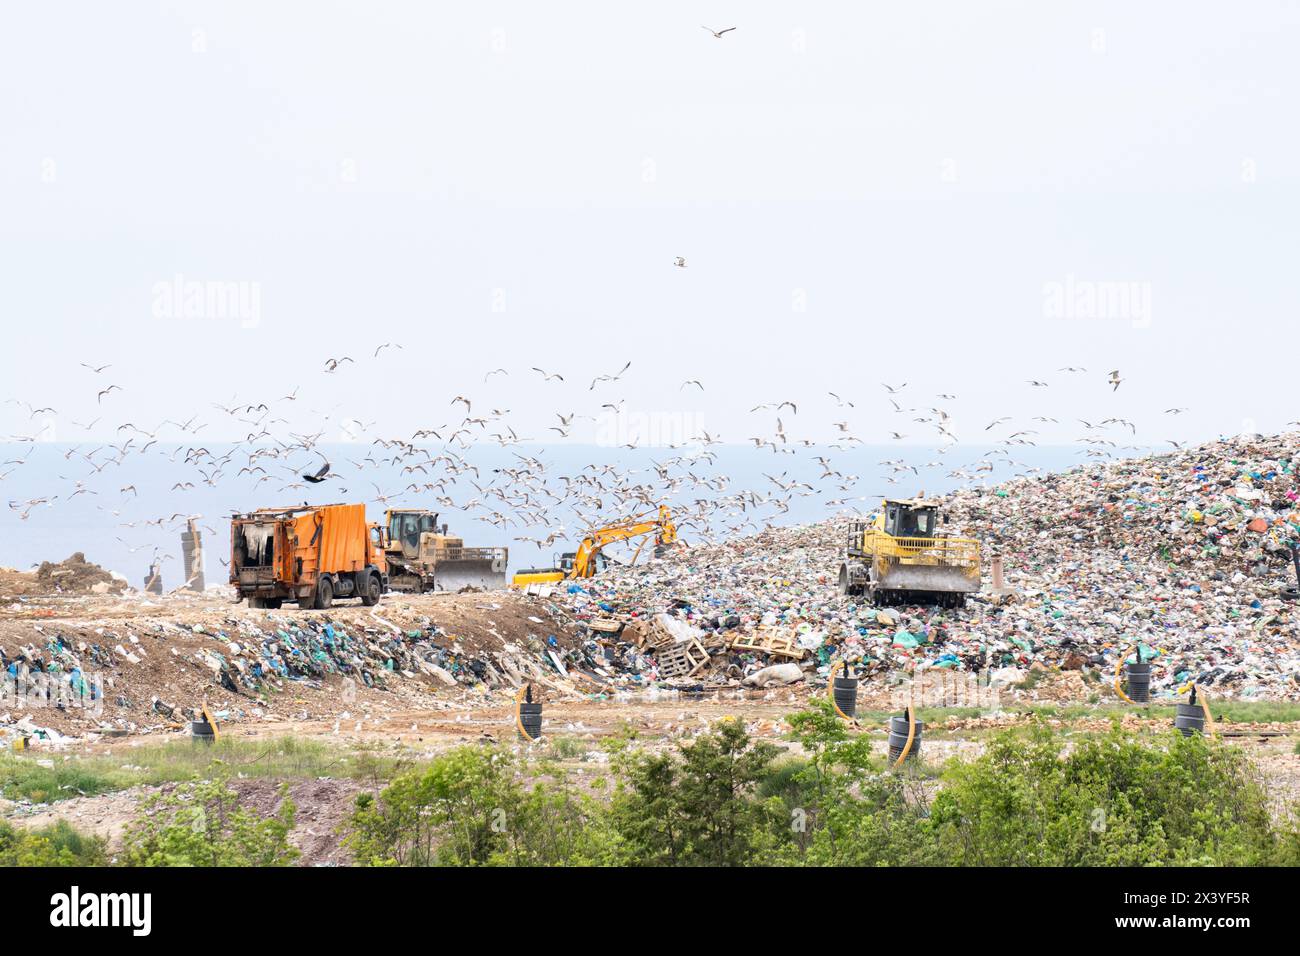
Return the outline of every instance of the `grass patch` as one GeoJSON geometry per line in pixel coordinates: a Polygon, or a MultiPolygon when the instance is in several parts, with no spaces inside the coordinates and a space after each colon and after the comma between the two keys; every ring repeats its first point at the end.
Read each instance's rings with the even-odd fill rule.
{"type": "MultiPolygon", "coordinates": [[[[1132,713],[1142,718],[1172,720],[1176,712],[1173,704],[1157,703],[1136,706],[1114,701],[1092,705],[1080,704],[1045,704],[1037,703],[1008,707],[1009,712],[1033,713],[1040,716],[1068,720],[1115,716],[1126,713],[1132,713]]],[[[1210,699],[1210,710],[1215,719],[1236,723],[1264,723],[1269,722],[1292,723],[1300,722],[1300,703],[1281,701],[1218,701],[1210,699]]]]}
{"type": "Polygon", "coordinates": [[[7,799],[45,803],[125,789],[136,785],[156,785],[210,778],[219,770],[244,778],[303,779],[322,777],[365,779],[383,784],[412,761],[370,749],[344,750],[329,742],[289,737],[266,740],[223,738],[207,746],[186,740],[176,740],[119,750],[111,754],[63,757],[35,752],[0,756],[0,793],[7,799]]]}

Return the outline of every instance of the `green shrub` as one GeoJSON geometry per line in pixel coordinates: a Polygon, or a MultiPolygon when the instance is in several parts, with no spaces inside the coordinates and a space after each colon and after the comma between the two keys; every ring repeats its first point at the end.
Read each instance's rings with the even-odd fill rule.
{"type": "Polygon", "coordinates": [[[770,765],[779,751],[772,744],[752,742],[741,721],[729,719],[718,722],[711,730],[669,752],[655,755],[634,750],[620,755],[615,767],[620,779],[610,806],[614,830],[618,833],[621,862],[633,865],[688,865],[733,866],[770,862],[772,852],[786,838],[785,813],[779,796],[763,800],[758,796],[759,784],[770,775],[770,765]]]}
{"type": "Polygon", "coordinates": [[[784,861],[816,865],[841,865],[864,866],[937,864],[941,862],[928,826],[926,789],[911,765],[901,772],[891,772],[873,756],[871,738],[864,734],[852,735],[825,698],[811,700],[809,710],[790,716],[795,736],[811,759],[798,777],[804,785],[805,833],[793,842],[798,852],[784,861]]]}
{"type": "Polygon", "coordinates": [[[346,841],[363,865],[579,865],[607,859],[603,808],[591,799],[576,793],[560,780],[526,789],[519,778],[517,762],[508,752],[489,747],[467,745],[440,756],[424,768],[397,776],[376,799],[371,793],[359,794],[346,841]]]}
{"type": "Polygon", "coordinates": [[[950,762],[933,803],[931,825],[948,861],[964,865],[1088,866],[1105,865],[1237,865],[1266,863],[1275,853],[1275,843],[1263,788],[1242,753],[1234,748],[1172,733],[1153,742],[1124,735],[1117,727],[1107,734],[1080,738],[1063,754],[1065,740],[1044,727],[1006,732],[994,738],[985,754],[972,762],[950,762]]]}
{"type": "Polygon", "coordinates": [[[135,866],[287,866],[297,858],[298,853],[287,841],[294,822],[295,806],[287,795],[287,786],[282,787],[280,807],[273,816],[265,816],[240,806],[239,797],[222,776],[212,780],[182,784],[169,793],[156,794],[143,802],[139,814],[126,829],[123,863],[135,866]]]}
{"type": "Polygon", "coordinates": [[[101,838],[80,833],[66,821],[60,820],[49,826],[34,830],[15,828],[0,820],[0,865],[4,867],[101,866],[106,864],[105,841],[101,838]]]}

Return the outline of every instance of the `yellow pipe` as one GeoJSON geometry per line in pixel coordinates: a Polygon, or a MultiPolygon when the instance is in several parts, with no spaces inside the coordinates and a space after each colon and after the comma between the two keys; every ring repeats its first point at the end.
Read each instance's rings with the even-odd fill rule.
{"type": "Polygon", "coordinates": [[[840,717],[851,722],[856,723],[856,719],[845,713],[840,709],[835,699],[834,688],[835,675],[838,668],[846,666],[844,661],[839,661],[834,664],[830,673],[830,678],[828,688],[830,699],[833,707],[840,717]]]}
{"type": "Polygon", "coordinates": [[[520,689],[516,697],[516,723],[519,733],[527,740],[532,741],[537,739],[527,732],[522,723],[521,716],[521,709],[524,701],[523,699],[530,685],[524,684],[520,689]]]}
{"type": "Polygon", "coordinates": [[[210,714],[205,703],[201,705],[201,711],[206,721],[212,729],[215,742],[220,736],[217,723],[210,714]]]}
{"type": "Polygon", "coordinates": [[[1113,677],[1114,685],[1116,691],[1119,696],[1129,703],[1136,705],[1137,703],[1130,698],[1123,690],[1120,683],[1119,676],[1129,652],[1140,647],[1140,643],[1134,643],[1127,648],[1119,657],[1113,677]]]}
{"type": "Polygon", "coordinates": [[[903,762],[907,757],[911,750],[915,734],[917,721],[916,716],[916,709],[914,703],[908,707],[907,711],[909,718],[909,730],[907,740],[904,747],[894,765],[895,770],[901,766],[903,762]]]}
{"type": "Polygon", "coordinates": [[[1217,731],[1216,726],[1206,700],[1207,696],[1199,686],[1193,682],[1185,685],[1177,689],[1176,693],[1180,694],[1189,691],[1194,691],[1200,703],[1208,731],[1213,736],[1217,731]]]}
{"type": "Polygon", "coordinates": [[[1206,724],[1209,732],[1212,736],[1216,735],[1217,731],[1205,694],[1198,688],[1202,709],[1205,716],[1206,724]]]}

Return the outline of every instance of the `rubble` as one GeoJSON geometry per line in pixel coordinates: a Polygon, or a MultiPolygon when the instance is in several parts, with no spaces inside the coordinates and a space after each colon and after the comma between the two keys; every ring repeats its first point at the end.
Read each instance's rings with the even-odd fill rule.
{"type": "Polygon", "coordinates": [[[86,560],[83,552],[76,552],[62,562],[42,562],[38,567],[25,571],[0,567],[0,600],[12,601],[39,595],[89,595],[122,594],[128,588],[128,582],[120,576],[86,560]]]}
{"type": "Polygon", "coordinates": [[[942,503],[953,521],[944,531],[982,540],[984,591],[960,610],[931,607],[881,608],[839,597],[836,582],[843,543],[843,520],[767,530],[753,537],[692,548],[634,567],[616,567],[550,596],[590,629],[589,644],[604,647],[616,681],[639,684],[681,674],[661,662],[688,639],[710,651],[709,665],[689,672],[714,684],[734,684],[774,663],[793,660],[823,679],[840,659],[857,666],[865,679],[922,675],[929,669],[976,672],[1057,668],[1092,676],[1094,688],[1107,682],[1119,656],[1138,646],[1153,665],[1152,698],[1171,698],[1192,681],[1219,698],[1300,699],[1300,628],[1285,589],[1294,585],[1290,546],[1300,540],[1297,436],[1233,439],[1156,457],[1124,460],[950,494],[942,503]],[[991,581],[994,557],[1005,565],[1005,583],[991,581]],[[625,622],[621,635],[611,635],[610,620],[625,622]]]}
{"type": "Polygon", "coordinates": [[[535,682],[573,699],[600,689],[600,680],[590,672],[595,662],[575,640],[566,620],[535,615],[527,601],[512,595],[489,601],[485,595],[415,597],[378,608],[383,615],[352,607],[327,614],[231,609],[187,593],[150,606],[154,613],[95,619],[0,619],[0,679],[6,681],[0,701],[0,738],[34,737],[55,742],[70,734],[144,733],[174,729],[197,716],[197,707],[209,701],[218,721],[275,720],[274,708],[308,719],[307,701],[322,716],[332,717],[349,708],[447,707],[452,700],[482,706],[508,700],[522,683],[535,682]],[[37,687],[55,687],[41,698],[37,687]]]}
{"type": "Polygon", "coordinates": [[[34,573],[35,580],[44,592],[75,594],[121,594],[127,587],[127,580],[108,571],[96,564],[87,561],[83,552],[76,552],[63,561],[55,563],[47,561],[41,563],[34,573]]]}

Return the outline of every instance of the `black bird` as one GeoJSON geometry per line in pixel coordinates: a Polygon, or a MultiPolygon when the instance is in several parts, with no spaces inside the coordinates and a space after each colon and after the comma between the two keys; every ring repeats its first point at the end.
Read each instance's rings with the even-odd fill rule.
{"type": "Polygon", "coordinates": [[[310,483],[319,483],[324,481],[328,477],[331,466],[327,460],[316,473],[312,474],[304,473],[301,477],[306,481],[310,483]]]}

